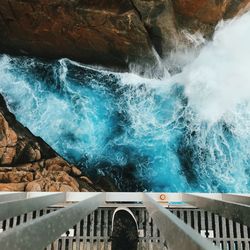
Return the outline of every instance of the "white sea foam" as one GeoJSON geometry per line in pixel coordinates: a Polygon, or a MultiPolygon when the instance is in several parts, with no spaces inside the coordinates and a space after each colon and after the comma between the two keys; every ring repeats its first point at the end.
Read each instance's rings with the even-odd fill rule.
{"type": "Polygon", "coordinates": [[[248,13],[243,16],[226,22],[222,22],[218,27],[212,42],[208,43],[201,51],[198,57],[190,64],[184,68],[183,72],[180,76],[180,80],[185,84],[185,92],[189,99],[189,102],[196,110],[200,114],[201,118],[213,122],[215,122],[222,118],[226,118],[225,116],[231,112],[237,112],[238,106],[250,101],[250,31],[250,13],[248,13]]]}

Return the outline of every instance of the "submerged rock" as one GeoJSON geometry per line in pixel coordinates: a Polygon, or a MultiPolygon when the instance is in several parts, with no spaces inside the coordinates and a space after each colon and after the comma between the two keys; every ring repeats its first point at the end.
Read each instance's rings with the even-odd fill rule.
{"type": "Polygon", "coordinates": [[[64,192],[87,191],[93,191],[102,190],[91,182],[86,176],[85,177],[77,167],[68,163],[62,158],[48,145],[40,138],[33,135],[30,131],[17,121],[14,115],[10,113],[1,94],[0,96],[0,191],[49,191],[53,192],[60,191],[64,192]]]}

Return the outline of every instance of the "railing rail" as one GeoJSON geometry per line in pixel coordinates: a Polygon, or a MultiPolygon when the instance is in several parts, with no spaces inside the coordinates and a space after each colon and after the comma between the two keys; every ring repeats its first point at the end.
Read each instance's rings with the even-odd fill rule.
{"type": "Polygon", "coordinates": [[[14,200],[0,203],[0,221],[9,218],[16,216],[33,211],[48,207],[48,206],[62,202],[65,202],[65,194],[63,193],[58,193],[56,194],[51,194],[38,197],[31,198],[20,200],[14,200]]]}
{"type": "Polygon", "coordinates": [[[11,201],[15,200],[24,199],[27,197],[27,193],[23,192],[12,192],[4,193],[6,192],[2,193],[0,191],[0,203],[3,202],[11,201]]]}
{"type": "Polygon", "coordinates": [[[172,250],[180,250],[184,249],[195,250],[217,250],[220,248],[215,247],[212,243],[207,240],[203,238],[189,226],[179,219],[173,214],[153,200],[148,194],[144,194],[143,201],[149,213],[156,225],[160,231],[161,235],[165,240],[168,247],[172,250]]]}
{"type": "Polygon", "coordinates": [[[237,194],[222,194],[222,200],[223,200],[236,203],[248,205],[250,206],[250,197],[248,196],[237,194]]]}
{"type": "Polygon", "coordinates": [[[8,250],[35,250],[41,250],[58,238],[61,234],[65,232],[83,218],[99,207],[104,201],[105,197],[103,193],[96,193],[91,197],[80,202],[58,210],[52,213],[43,216],[20,225],[5,232],[1,233],[0,242],[1,249],[8,250]]]}
{"type": "MultiPolygon", "coordinates": [[[[238,222],[247,226],[250,226],[250,207],[249,205],[241,204],[234,202],[210,198],[199,195],[189,194],[183,193],[182,197],[183,201],[190,204],[194,206],[220,215],[229,219],[232,219],[233,221],[238,222]]],[[[236,195],[235,197],[235,201],[237,199],[236,195]]],[[[249,196],[248,199],[250,199],[249,196]]]]}

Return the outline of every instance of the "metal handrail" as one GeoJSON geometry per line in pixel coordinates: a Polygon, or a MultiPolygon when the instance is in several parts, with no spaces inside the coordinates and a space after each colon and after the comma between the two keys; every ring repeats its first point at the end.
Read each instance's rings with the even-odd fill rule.
{"type": "Polygon", "coordinates": [[[24,199],[27,197],[27,193],[23,192],[12,192],[4,193],[6,192],[2,193],[0,191],[0,203],[3,202],[11,201],[15,200],[24,199]]]}
{"type": "MultiPolygon", "coordinates": [[[[227,218],[227,219],[231,219],[236,222],[238,222],[244,225],[249,226],[250,226],[250,206],[244,204],[240,204],[235,202],[228,201],[205,197],[200,195],[190,194],[184,194],[183,192],[182,198],[183,196],[183,201],[190,204],[195,206],[196,207],[215,213],[227,218]]],[[[249,196],[248,199],[250,199],[249,196]]]]}
{"type": "Polygon", "coordinates": [[[63,193],[59,193],[55,194],[45,195],[44,196],[19,200],[9,201],[0,203],[0,221],[9,218],[16,216],[33,211],[42,209],[54,204],[60,203],[65,201],[65,194],[63,193]]]}
{"type": "Polygon", "coordinates": [[[250,205],[250,197],[248,196],[246,196],[238,194],[222,194],[222,200],[231,202],[236,203],[248,205],[250,205]]]}
{"type": "Polygon", "coordinates": [[[164,239],[168,247],[172,250],[217,250],[220,248],[215,247],[211,242],[201,236],[189,226],[182,221],[176,216],[153,200],[149,195],[145,194],[143,196],[143,202],[147,209],[154,222],[160,231],[161,235],[164,239]]]}
{"type": "Polygon", "coordinates": [[[52,213],[43,216],[20,225],[5,232],[1,233],[0,242],[1,249],[8,250],[35,250],[42,250],[52,242],[58,238],[62,233],[66,232],[69,228],[73,226],[82,219],[99,207],[104,201],[105,196],[104,193],[97,193],[91,197],[80,202],[64,208],[58,210],[52,213]]]}

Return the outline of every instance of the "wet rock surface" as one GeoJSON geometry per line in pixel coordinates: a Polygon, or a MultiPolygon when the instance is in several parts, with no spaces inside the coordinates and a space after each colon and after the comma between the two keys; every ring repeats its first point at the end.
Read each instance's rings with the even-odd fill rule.
{"type": "Polygon", "coordinates": [[[185,29],[192,33],[199,31],[207,38],[212,36],[216,24],[222,19],[231,18],[250,9],[250,0],[244,0],[132,0],[123,0],[119,1],[113,0],[97,0],[87,1],[73,0],[69,1],[61,0],[9,0],[1,2],[0,9],[0,51],[14,54],[36,56],[46,58],[56,58],[67,57],[88,64],[95,64],[122,70],[128,70],[130,64],[136,64],[144,68],[155,67],[159,64],[157,57],[165,57],[183,41],[182,30],[185,29]]]}
{"type": "Polygon", "coordinates": [[[14,115],[9,112],[3,97],[0,95],[0,191],[49,191],[53,192],[60,191],[65,192],[88,191],[99,191],[103,189],[97,187],[88,177],[84,176],[80,170],[75,166],[68,163],[62,158],[40,138],[33,135],[28,129],[24,127],[16,120],[14,115]]]}
{"type": "Polygon", "coordinates": [[[171,50],[175,48],[180,38],[178,32],[178,28],[176,25],[175,15],[173,7],[171,0],[159,0],[155,1],[143,0],[133,0],[134,6],[138,12],[145,27],[149,35],[152,44],[161,58],[166,57],[171,50]]]}
{"type": "Polygon", "coordinates": [[[123,0],[119,1],[113,0],[105,0],[83,1],[75,0],[71,1],[59,0],[46,1],[42,0],[36,1],[29,1],[11,0],[2,2],[0,9],[0,21],[1,37],[0,47],[2,51],[27,54],[49,58],[53,58],[66,57],[89,64],[96,64],[123,69],[128,69],[128,62],[151,65],[155,64],[156,60],[148,34],[138,14],[133,7],[131,1],[123,0]]]}

